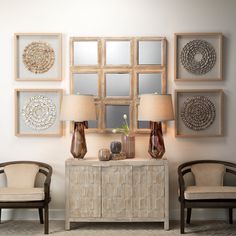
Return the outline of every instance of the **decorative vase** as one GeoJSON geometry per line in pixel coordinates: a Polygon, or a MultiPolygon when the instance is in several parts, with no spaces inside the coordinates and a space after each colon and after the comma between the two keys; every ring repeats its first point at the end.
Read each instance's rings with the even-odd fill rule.
{"type": "Polygon", "coordinates": [[[121,137],[122,148],[122,152],[125,153],[127,159],[128,158],[134,158],[135,156],[135,135],[132,133],[128,134],[122,134],[121,137]]]}
{"type": "Polygon", "coordinates": [[[111,152],[115,154],[117,154],[121,152],[121,142],[117,141],[113,141],[112,143],[111,141],[110,148],[111,152]]]}

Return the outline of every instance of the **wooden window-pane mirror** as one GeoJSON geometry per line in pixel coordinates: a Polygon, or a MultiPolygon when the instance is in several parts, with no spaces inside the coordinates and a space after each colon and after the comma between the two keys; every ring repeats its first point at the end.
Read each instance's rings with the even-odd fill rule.
{"type": "Polygon", "coordinates": [[[99,77],[97,73],[74,73],[73,76],[73,91],[71,91],[75,94],[90,94],[95,96],[95,97],[99,96],[98,91],[99,93],[98,86],[99,77]]]}
{"type": "Polygon", "coordinates": [[[162,74],[160,73],[138,73],[138,93],[139,95],[143,94],[156,93],[162,94],[162,74]]]}
{"type": "Polygon", "coordinates": [[[123,116],[125,114],[127,115],[127,119],[129,124],[130,124],[130,112],[129,105],[105,105],[105,124],[106,128],[111,129],[113,129],[119,127],[124,123],[123,116]]]}
{"type": "Polygon", "coordinates": [[[129,97],[131,94],[131,81],[130,74],[128,73],[106,73],[105,76],[105,85],[106,92],[105,90],[106,97],[129,97]]]}
{"type": "Polygon", "coordinates": [[[113,66],[122,65],[130,65],[131,61],[131,46],[130,41],[115,41],[111,40],[113,41],[106,41],[105,44],[105,49],[106,47],[105,54],[105,64],[108,65],[115,65],[113,66]]]}
{"type": "Polygon", "coordinates": [[[81,38],[81,40],[73,42],[73,66],[91,66],[98,65],[99,61],[99,45],[98,41],[94,40],[91,40],[87,41],[83,39],[83,41],[81,38]]]}
{"type": "Polygon", "coordinates": [[[138,64],[143,65],[161,65],[162,63],[162,41],[153,41],[155,40],[149,41],[144,41],[144,40],[138,42],[138,64]]]}
{"type": "Polygon", "coordinates": [[[138,110],[138,98],[140,94],[157,92],[162,94],[166,94],[166,42],[165,38],[155,37],[115,37],[103,38],[93,37],[89,38],[81,37],[73,37],[71,40],[71,55],[70,59],[71,63],[71,93],[89,94],[93,94],[99,110],[99,122],[89,122],[89,130],[102,132],[105,131],[110,131],[114,128],[120,127],[123,123],[123,114],[127,114],[129,121],[131,130],[138,132],[149,132],[149,122],[138,122],[137,116],[138,110]]]}

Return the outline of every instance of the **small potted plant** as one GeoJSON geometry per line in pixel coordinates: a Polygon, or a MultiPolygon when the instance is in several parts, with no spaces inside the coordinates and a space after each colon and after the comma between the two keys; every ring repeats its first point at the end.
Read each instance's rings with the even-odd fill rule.
{"type": "Polygon", "coordinates": [[[123,116],[124,122],[121,127],[122,128],[117,128],[112,130],[113,133],[121,133],[121,134],[122,152],[125,153],[127,159],[128,158],[134,158],[135,156],[135,137],[133,133],[130,130],[127,119],[127,115],[125,113],[123,116]]]}

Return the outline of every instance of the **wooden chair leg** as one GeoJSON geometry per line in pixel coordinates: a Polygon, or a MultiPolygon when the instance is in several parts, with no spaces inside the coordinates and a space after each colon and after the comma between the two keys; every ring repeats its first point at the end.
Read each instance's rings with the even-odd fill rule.
{"type": "Polygon", "coordinates": [[[44,223],[43,218],[43,209],[42,208],[38,208],[39,214],[40,224],[43,224],[44,223]]]}
{"type": "Polygon", "coordinates": [[[185,215],[184,208],[184,203],[181,202],[180,218],[180,233],[183,234],[184,234],[185,215]]]}
{"type": "Polygon", "coordinates": [[[48,210],[48,206],[47,204],[44,208],[45,217],[44,218],[45,222],[44,223],[44,234],[48,234],[49,232],[49,223],[48,210]]]}
{"type": "Polygon", "coordinates": [[[186,223],[189,224],[190,224],[191,217],[191,213],[192,209],[191,208],[187,208],[187,216],[186,223]]]}
{"type": "Polygon", "coordinates": [[[229,208],[229,224],[233,224],[233,209],[231,208],[229,208]]]}

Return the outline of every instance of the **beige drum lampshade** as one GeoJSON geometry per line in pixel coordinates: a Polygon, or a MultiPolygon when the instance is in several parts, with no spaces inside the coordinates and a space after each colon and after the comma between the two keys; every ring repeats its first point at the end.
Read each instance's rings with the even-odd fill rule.
{"type": "Polygon", "coordinates": [[[138,120],[158,122],[161,121],[173,120],[174,118],[172,102],[171,95],[149,94],[145,94],[140,96],[140,102],[138,116],[138,120]]]}
{"type": "Polygon", "coordinates": [[[65,95],[62,100],[61,107],[60,119],[66,121],[66,120],[70,121],[81,122],[91,120],[96,120],[96,114],[94,101],[94,97],[91,95],[65,95]]]}

